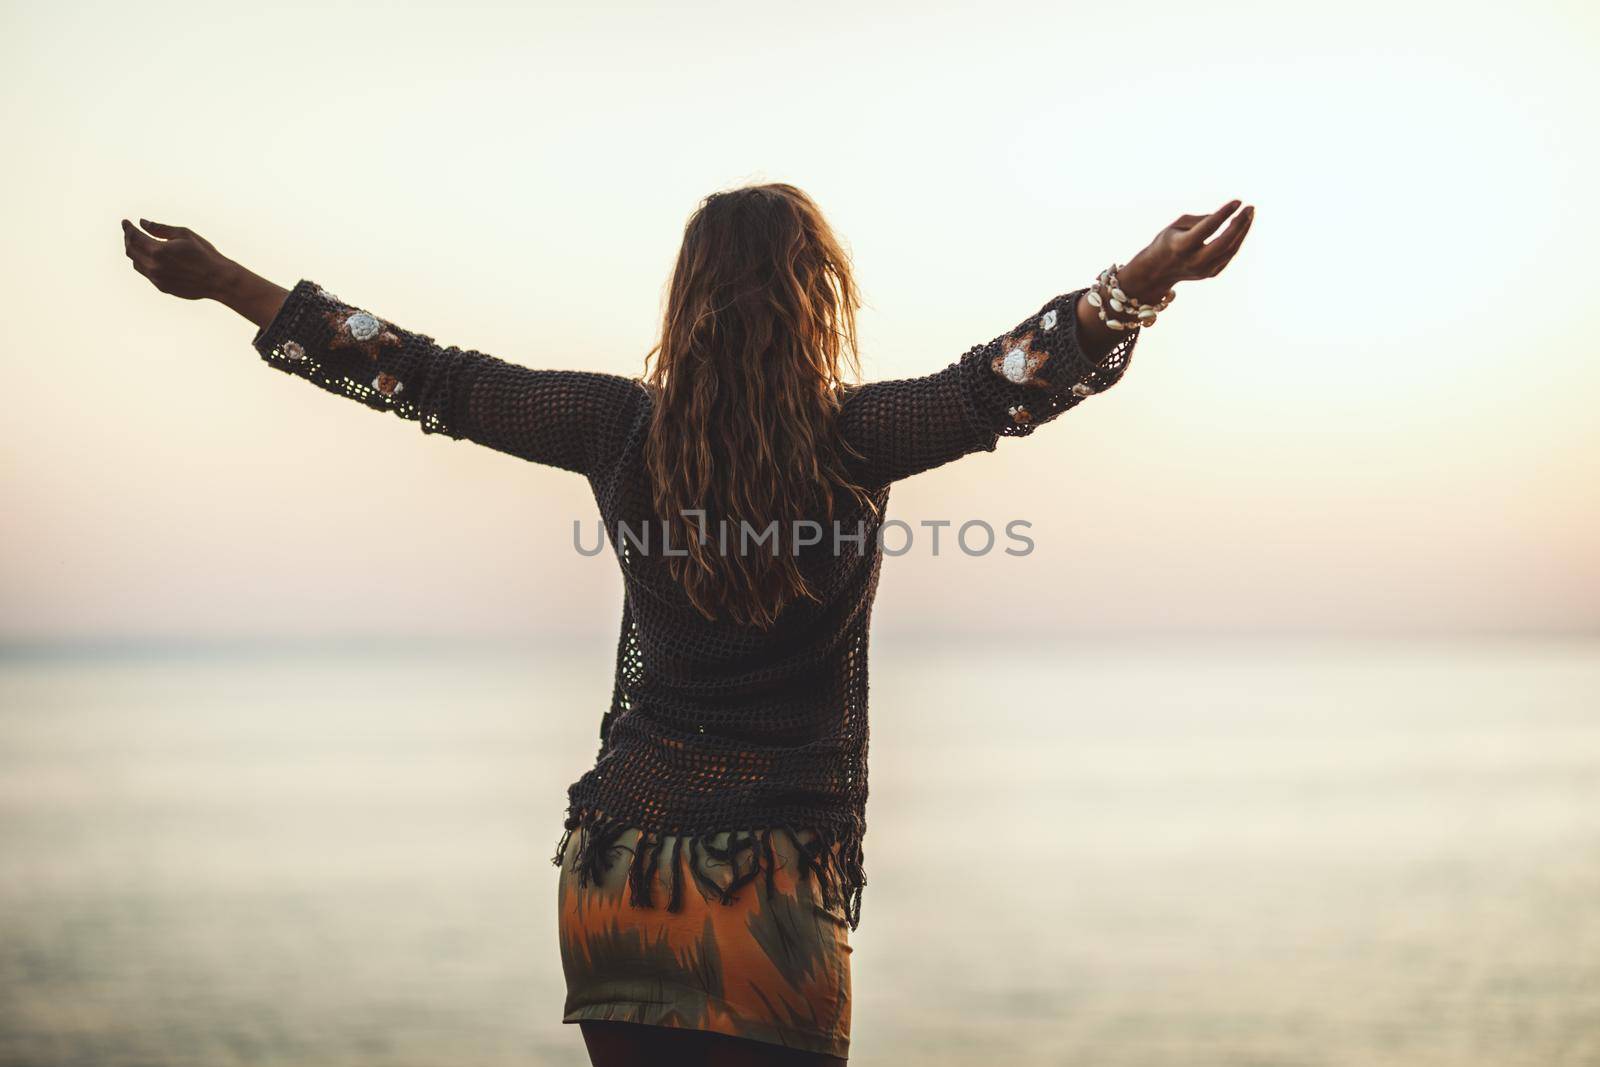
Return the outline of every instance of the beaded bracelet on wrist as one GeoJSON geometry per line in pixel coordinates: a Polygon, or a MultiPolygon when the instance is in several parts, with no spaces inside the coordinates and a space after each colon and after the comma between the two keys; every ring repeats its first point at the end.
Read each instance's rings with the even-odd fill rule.
{"type": "Polygon", "coordinates": [[[1153,326],[1159,314],[1167,308],[1175,297],[1175,292],[1169,289],[1155,304],[1146,304],[1127,294],[1121,287],[1117,274],[1123,265],[1114,264],[1100,272],[1086,296],[1089,304],[1097,310],[1099,320],[1109,328],[1115,330],[1153,326]],[[1120,318],[1107,317],[1107,305],[1112,311],[1124,317],[1120,318]]]}

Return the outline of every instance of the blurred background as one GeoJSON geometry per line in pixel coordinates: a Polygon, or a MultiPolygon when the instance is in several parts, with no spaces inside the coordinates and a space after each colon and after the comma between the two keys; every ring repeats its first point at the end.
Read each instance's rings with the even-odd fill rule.
{"type": "Polygon", "coordinates": [[[1139,248],[1173,217],[1239,197],[1259,207],[1245,250],[1220,279],[1185,286],[1116,389],[1030,437],[910,480],[894,492],[894,518],[1032,522],[1032,556],[914,551],[887,562],[876,615],[868,888],[854,955],[854,1063],[1556,1065],[1600,1062],[1600,516],[1593,190],[1600,16],[1579,3],[1182,4],[1161,0],[1128,8],[1065,4],[0,4],[7,233],[0,357],[9,403],[0,479],[0,1064],[583,1064],[581,1037],[561,1019],[552,854],[568,785],[592,763],[622,593],[612,562],[572,550],[573,521],[593,522],[584,482],[375,414],[264,366],[231,311],[159,295],[122,258],[120,217],[185,224],[280,285],[305,276],[403,326],[533,366],[640,370],[685,219],[705,193],[750,181],[788,180],[811,192],[852,250],[868,304],[860,323],[867,378],[928,374],[1139,248]]]}

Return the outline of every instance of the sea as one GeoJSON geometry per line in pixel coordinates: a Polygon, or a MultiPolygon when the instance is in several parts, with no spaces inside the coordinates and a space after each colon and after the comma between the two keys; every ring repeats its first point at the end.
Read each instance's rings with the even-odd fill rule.
{"type": "MultiPolygon", "coordinates": [[[[1600,642],[1590,639],[1086,638],[894,638],[874,641],[866,888],[861,927],[852,934],[852,1063],[1238,1067],[1556,1067],[1600,1064],[1600,642]]],[[[563,1024],[553,863],[568,785],[592,764],[611,681],[609,642],[14,647],[0,656],[0,1063],[10,1067],[228,1067],[496,1067],[587,1064],[578,1027],[563,1024]]]]}

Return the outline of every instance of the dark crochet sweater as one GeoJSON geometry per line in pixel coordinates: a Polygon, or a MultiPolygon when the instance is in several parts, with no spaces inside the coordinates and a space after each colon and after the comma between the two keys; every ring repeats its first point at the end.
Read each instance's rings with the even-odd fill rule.
{"type": "Polygon", "coordinates": [[[851,386],[842,400],[837,431],[858,455],[852,471],[879,509],[841,511],[815,546],[799,550],[799,566],[820,599],[790,604],[769,631],[704,619],[668,574],[659,539],[638,543],[618,530],[661,531],[642,457],[652,397],[641,380],[603,373],[527,369],[481,353],[444,345],[359,309],[302,279],[253,344],[271,365],[378,410],[417,421],[422,428],[586,476],[623,573],[626,589],[611,705],[602,718],[598,761],[569,790],[569,814],[555,860],[563,863],[581,826],[574,864],[591,876],[612,861],[618,836],[629,827],[644,831],[630,862],[631,901],[651,907],[665,837],[674,837],[666,905],[675,910],[682,901],[684,853],[733,862],[741,875],[727,888],[701,884],[728,901],[747,883],[772,871],[771,833],[789,833],[828,905],[843,903],[852,929],[859,924],[867,789],[868,626],[882,555],[878,534],[890,483],[995,445],[1002,436],[1023,436],[1121,379],[1138,336],[1133,330],[1097,365],[1084,356],[1076,339],[1076,290],[1055,297],[1007,331],[928,376],[851,386]]]}

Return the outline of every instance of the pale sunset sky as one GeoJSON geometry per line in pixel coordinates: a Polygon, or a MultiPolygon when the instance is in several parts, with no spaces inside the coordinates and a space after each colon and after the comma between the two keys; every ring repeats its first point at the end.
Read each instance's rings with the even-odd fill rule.
{"type": "Polygon", "coordinates": [[[0,78],[6,96],[4,379],[10,401],[4,438],[0,638],[11,642],[265,637],[614,635],[622,592],[613,561],[572,550],[572,520],[594,524],[583,479],[419,430],[268,368],[249,346],[254,328],[222,307],[159,295],[123,258],[120,217],[186,224],[279,285],[306,277],[400,325],[527,365],[636,373],[656,334],[664,285],[687,217],[705,193],[754,180],[789,180],[812,194],[851,249],[867,303],[860,322],[867,378],[930,374],[1141,247],[1171,218],[1239,197],[1259,208],[1253,234],[1222,278],[1184,285],[1119,385],[1034,434],[897,486],[892,517],[1030,523],[1037,550],[1026,558],[914,550],[886,563],[876,619],[897,632],[1084,632],[1592,633],[1600,628],[1600,368],[1595,357],[1600,19],[1589,4],[1342,3],[1313,15],[1302,4],[1159,2],[1132,5],[1064,4],[7,4],[0,11],[0,78]]]}

